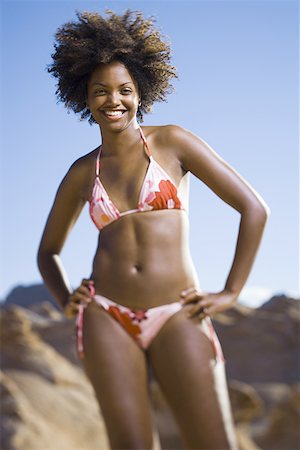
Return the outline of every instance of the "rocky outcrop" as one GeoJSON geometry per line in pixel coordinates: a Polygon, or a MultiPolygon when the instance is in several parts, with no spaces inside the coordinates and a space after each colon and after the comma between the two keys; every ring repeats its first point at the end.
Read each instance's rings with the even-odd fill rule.
{"type": "Polygon", "coordinates": [[[101,444],[103,449],[108,446],[103,422],[91,387],[87,381],[81,369],[62,356],[54,347],[45,342],[33,328],[42,330],[54,326],[55,322],[61,323],[65,322],[61,317],[54,319],[48,319],[18,306],[11,306],[2,311],[1,341],[2,347],[2,374],[1,378],[2,400],[2,444],[1,449],[27,449],[34,450],[47,449],[52,450],[56,448],[69,450],[73,448],[85,448],[87,441],[90,448],[95,448],[101,444]]]}
{"type": "Polygon", "coordinates": [[[300,332],[300,301],[283,296],[274,297],[260,308],[254,309],[239,305],[225,313],[215,317],[214,324],[221,341],[227,364],[227,372],[229,379],[235,379],[250,383],[285,383],[292,384],[298,382],[300,365],[299,354],[300,332]]]}
{"type": "MultiPolygon", "coordinates": [[[[109,449],[102,415],[91,386],[84,372],[76,352],[75,339],[75,320],[67,320],[55,305],[49,302],[31,302],[26,307],[9,302],[1,308],[1,345],[2,349],[1,398],[1,449],[59,450],[80,450],[109,449]]],[[[274,298],[257,310],[239,306],[215,318],[215,325],[223,345],[230,390],[231,401],[241,450],[299,450],[300,437],[298,432],[300,395],[297,380],[299,376],[299,309],[297,300],[280,297],[274,298]]],[[[151,387],[153,415],[160,435],[161,447],[167,449],[182,449],[175,422],[158,384],[153,379],[151,387]]],[[[158,439],[155,448],[159,449],[158,439]]]]}
{"type": "Polygon", "coordinates": [[[49,291],[44,284],[36,284],[27,286],[19,285],[13,288],[7,296],[5,300],[6,305],[12,304],[26,307],[47,302],[49,302],[55,309],[59,309],[53,297],[49,291]]]}
{"type": "MultiPolygon", "coordinates": [[[[100,417],[97,405],[87,383],[73,383],[74,375],[70,369],[70,381],[65,373],[64,377],[65,385],[57,384],[34,372],[14,370],[6,370],[1,379],[1,388],[2,406],[1,410],[2,418],[1,449],[6,450],[10,449],[51,450],[59,449],[64,450],[79,449],[108,448],[104,426],[103,422],[100,417]]],[[[78,382],[82,374],[79,373],[78,382]]]]}
{"type": "Polygon", "coordinates": [[[257,424],[256,429],[253,430],[253,435],[260,448],[266,449],[279,450],[283,449],[292,450],[298,450],[300,447],[300,430],[299,426],[300,420],[300,383],[296,383],[291,385],[287,385],[275,383],[269,383],[267,384],[256,384],[255,389],[262,398],[264,406],[264,413],[257,424]]]}

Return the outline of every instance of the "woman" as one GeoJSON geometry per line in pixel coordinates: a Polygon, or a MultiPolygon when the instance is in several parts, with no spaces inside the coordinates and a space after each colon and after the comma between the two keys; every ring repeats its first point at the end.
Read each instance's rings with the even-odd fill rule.
{"type": "Polygon", "coordinates": [[[60,184],[42,236],[38,254],[38,265],[44,281],[69,318],[76,317],[77,347],[84,369],[92,384],[104,417],[111,449],[149,449],[153,446],[151,412],[148,395],[148,370],[150,366],[174,414],[187,449],[235,449],[236,445],[224,377],[222,351],[212,326],[210,317],[233,306],[251,270],[270,210],[251,186],[200,138],[177,125],[140,127],[144,112],[150,112],[153,102],[164,100],[171,87],[170,80],[176,76],[176,69],[170,65],[170,48],[153,26],[153,20],[145,20],[140,13],[127,12],[119,16],[109,11],[106,19],[95,13],[77,13],[78,20],[64,25],[57,32],[52,66],[48,69],[58,80],[57,94],[67,107],[99,126],[102,145],[75,161],[60,184]],[[187,200],[189,171],[201,180],[221,198],[242,215],[234,260],[223,291],[213,293],[201,291],[188,247],[188,229],[187,200]],[[91,275],[74,291],[70,286],[59,256],[68,235],[87,201],[92,219],[100,233],[91,275]]]}

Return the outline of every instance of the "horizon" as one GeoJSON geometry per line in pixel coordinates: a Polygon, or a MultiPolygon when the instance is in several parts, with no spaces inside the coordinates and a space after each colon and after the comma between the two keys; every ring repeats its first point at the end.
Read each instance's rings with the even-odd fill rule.
{"type": "MultiPolygon", "coordinates": [[[[244,291],[242,290],[241,294],[238,298],[237,304],[239,304],[250,307],[255,309],[260,307],[264,304],[271,300],[272,298],[277,297],[284,296],[298,301],[300,298],[297,292],[289,292],[285,290],[280,291],[276,292],[271,292],[267,289],[259,288],[255,289],[247,287],[244,291]]],[[[12,287],[12,289],[7,293],[5,297],[0,298],[0,305],[6,302],[7,298],[15,289],[20,288],[28,288],[39,285],[42,285],[46,287],[44,283],[33,283],[26,285],[22,284],[18,284],[12,287]]]]}

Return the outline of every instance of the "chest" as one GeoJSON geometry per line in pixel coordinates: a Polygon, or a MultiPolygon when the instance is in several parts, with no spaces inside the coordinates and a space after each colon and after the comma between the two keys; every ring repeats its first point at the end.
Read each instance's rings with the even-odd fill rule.
{"type": "Polygon", "coordinates": [[[129,157],[125,160],[109,159],[100,162],[100,172],[99,177],[111,201],[118,206],[119,210],[124,210],[136,207],[142,186],[150,164],[149,159],[146,154],[134,157],[129,157]]]}
{"type": "Polygon", "coordinates": [[[182,176],[182,172],[179,164],[174,161],[155,157],[155,162],[151,162],[148,156],[144,153],[137,155],[131,155],[123,160],[120,158],[104,158],[100,160],[100,172],[99,177],[102,184],[110,199],[117,207],[121,211],[137,208],[140,198],[141,192],[149,178],[155,175],[155,167],[157,162],[161,166],[174,181],[174,183],[178,185],[182,176]]]}

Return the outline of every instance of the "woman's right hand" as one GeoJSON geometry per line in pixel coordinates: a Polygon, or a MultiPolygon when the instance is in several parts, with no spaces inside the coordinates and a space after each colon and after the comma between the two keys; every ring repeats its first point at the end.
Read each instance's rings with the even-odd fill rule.
{"type": "Polygon", "coordinates": [[[67,304],[63,308],[64,315],[68,318],[72,319],[76,316],[79,310],[79,304],[89,304],[92,300],[92,298],[95,292],[94,281],[89,279],[83,279],[80,286],[73,291],[69,298],[67,304]]]}

